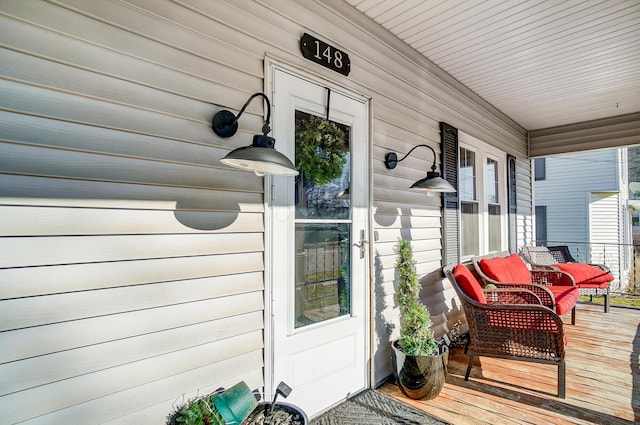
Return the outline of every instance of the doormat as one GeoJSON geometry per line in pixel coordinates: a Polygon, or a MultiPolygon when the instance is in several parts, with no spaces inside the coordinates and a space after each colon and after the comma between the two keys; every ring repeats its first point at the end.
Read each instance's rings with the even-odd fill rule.
{"type": "Polygon", "coordinates": [[[449,424],[411,406],[402,403],[376,390],[367,390],[340,404],[334,408],[311,421],[309,425],[394,425],[398,424],[405,425],[445,425],[449,424]]]}

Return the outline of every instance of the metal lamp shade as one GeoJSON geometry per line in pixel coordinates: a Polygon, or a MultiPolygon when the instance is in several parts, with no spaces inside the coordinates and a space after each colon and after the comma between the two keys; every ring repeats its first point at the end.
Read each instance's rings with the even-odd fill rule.
{"type": "Polygon", "coordinates": [[[271,111],[271,106],[268,97],[263,93],[258,92],[252,95],[243,106],[237,116],[227,110],[217,111],[212,120],[212,128],[215,134],[220,137],[227,138],[232,136],[237,132],[239,119],[251,101],[258,96],[264,98],[267,108],[267,115],[262,130],[263,135],[254,135],[252,145],[235,149],[220,160],[224,164],[236,168],[253,171],[257,175],[273,174],[277,175],[294,176],[299,174],[293,163],[283,154],[274,149],[275,139],[266,135],[271,131],[269,126],[271,111]]]}
{"type": "Polygon", "coordinates": [[[239,148],[232,151],[220,160],[223,164],[236,168],[253,171],[258,175],[270,174],[292,176],[300,174],[293,163],[283,154],[272,147],[262,146],[256,143],[255,138],[265,137],[258,135],[254,137],[254,144],[249,146],[239,148]]]}
{"type": "Polygon", "coordinates": [[[435,172],[428,172],[427,177],[416,182],[410,188],[419,189],[424,189],[431,192],[446,193],[454,193],[457,191],[448,182],[440,177],[439,173],[435,172]]]}

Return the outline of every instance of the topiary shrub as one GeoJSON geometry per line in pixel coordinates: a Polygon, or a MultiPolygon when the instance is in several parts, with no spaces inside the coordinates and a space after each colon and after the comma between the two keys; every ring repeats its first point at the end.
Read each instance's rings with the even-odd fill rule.
{"type": "Polygon", "coordinates": [[[398,287],[396,295],[396,301],[400,310],[400,321],[401,329],[398,343],[399,347],[405,354],[415,356],[429,356],[438,354],[439,348],[431,329],[432,324],[427,307],[421,302],[419,296],[420,286],[416,271],[411,245],[408,240],[400,238],[397,252],[398,256],[395,267],[398,274],[398,287]]]}

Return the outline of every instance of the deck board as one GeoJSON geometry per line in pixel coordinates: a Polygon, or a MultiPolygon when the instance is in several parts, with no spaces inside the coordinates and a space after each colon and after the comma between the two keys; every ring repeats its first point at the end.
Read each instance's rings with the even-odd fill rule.
{"type": "Polygon", "coordinates": [[[395,384],[387,383],[379,389],[399,400],[455,425],[476,424],[506,425],[519,424],[602,424],[625,425],[640,423],[640,368],[638,361],[640,350],[640,309],[611,307],[610,313],[604,314],[601,307],[588,304],[578,304],[577,323],[574,327],[565,319],[565,327],[569,340],[567,348],[567,399],[557,399],[556,366],[481,357],[476,360],[468,383],[463,380],[468,358],[460,348],[453,349],[450,355],[446,385],[436,400],[410,400],[402,395],[395,384]]]}

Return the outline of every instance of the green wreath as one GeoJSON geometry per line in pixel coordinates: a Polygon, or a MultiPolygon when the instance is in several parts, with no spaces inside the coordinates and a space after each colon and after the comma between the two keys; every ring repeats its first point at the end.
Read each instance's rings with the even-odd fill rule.
{"type": "Polygon", "coordinates": [[[312,115],[309,120],[302,121],[296,132],[296,138],[295,155],[297,168],[305,178],[316,185],[321,186],[341,176],[343,167],[346,162],[345,137],[344,132],[331,122],[312,115]]]}

